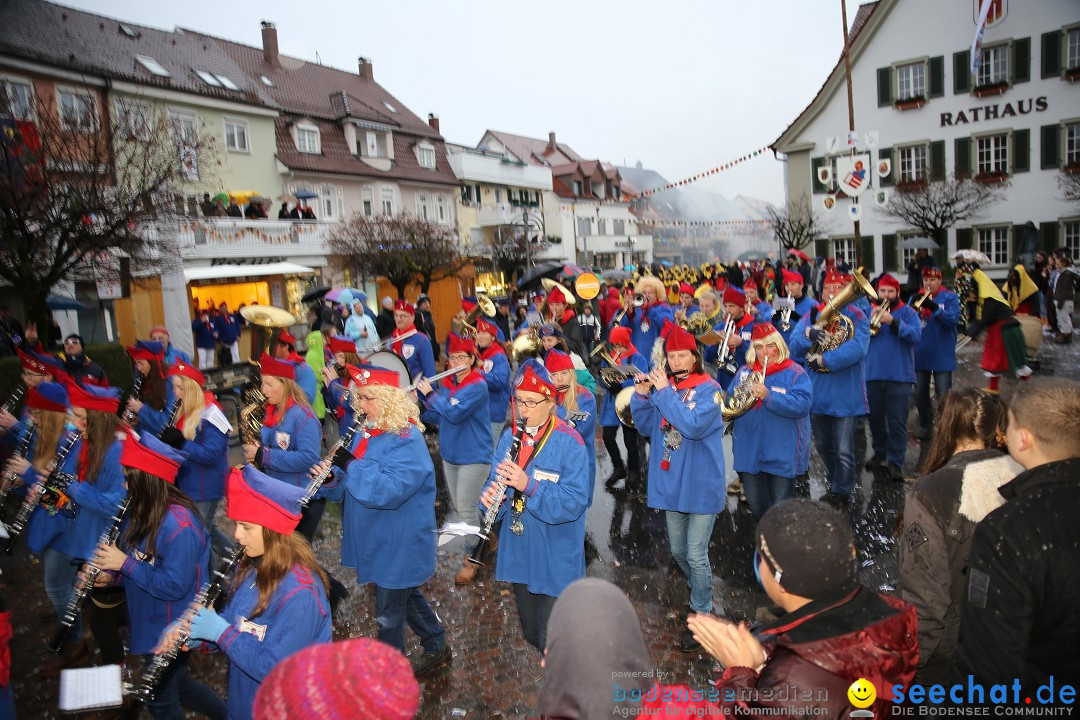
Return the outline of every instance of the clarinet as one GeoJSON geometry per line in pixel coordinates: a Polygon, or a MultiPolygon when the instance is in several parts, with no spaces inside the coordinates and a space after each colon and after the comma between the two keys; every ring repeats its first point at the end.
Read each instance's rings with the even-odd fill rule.
{"type": "MultiPolygon", "coordinates": [[[[482,566],[488,543],[488,537],[495,523],[499,510],[505,499],[507,486],[501,482],[497,482],[497,495],[485,513],[484,518],[484,523],[480,540],[471,555],[467,558],[468,562],[482,566]]],[[[504,459],[513,461],[517,456],[520,450],[522,441],[525,431],[526,421],[522,418],[518,422],[511,442],[504,459]]]]}
{"type": "MultiPolygon", "coordinates": [[[[32,421],[29,421],[25,427],[25,434],[19,447],[18,452],[18,456],[25,459],[28,457],[30,447],[36,434],[36,427],[32,421]]],[[[0,487],[0,516],[2,516],[5,502],[7,497],[18,478],[18,473],[10,473],[5,480],[2,487],[0,487]]]]}
{"type": "Polygon", "coordinates": [[[161,434],[159,434],[158,438],[159,440],[165,429],[166,429],[174,426],[179,416],[182,405],[182,399],[175,399],[171,409],[169,418],[163,429],[161,434]]]}
{"type": "MultiPolygon", "coordinates": [[[[154,698],[154,692],[164,673],[190,638],[190,625],[181,621],[176,640],[162,653],[155,655],[143,674],[139,686],[133,691],[137,704],[154,698]]],[[[245,548],[239,545],[221,560],[208,582],[203,584],[191,603],[211,607],[225,589],[232,574],[233,569],[245,548]]],[[[185,614],[189,620],[192,613],[190,608],[185,614]]],[[[168,627],[165,632],[170,632],[168,627]]]]}
{"type": "Polygon", "coordinates": [[[33,511],[41,501],[45,500],[47,491],[57,493],[57,499],[74,477],[60,471],[64,464],[68,455],[83,435],[78,430],[70,433],[64,444],[59,450],[51,465],[49,475],[35,483],[28,493],[9,529],[10,537],[4,549],[6,554],[11,554],[20,534],[24,531],[33,511]]]}
{"type": "MultiPolygon", "coordinates": [[[[324,460],[332,461],[338,451],[342,448],[348,448],[354,436],[363,426],[366,418],[364,414],[358,412],[354,417],[353,422],[347,430],[329,450],[324,460]]],[[[306,488],[305,495],[300,501],[302,506],[306,507],[325,481],[329,478],[333,469],[333,464],[327,470],[312,478],[306,488]]]]}
{"type": "MultiPolygon", "coordinates": [[[[127,399],[136,399],[140,396],[141,389],[146,377],[140,373],[136,373],[136,375],[131,392],[127,399]]],[[[123,421],[129,425],[133,423],[138,415],[126,409],[127,402],[126,401],[118,408],[118,413],[123,421]]]]}
{"type": "Polygon", "coordinates": [[[14,389],[0,408],[0,411],[11,413],[22,399],[26,392],[26,386],[21,384],[14,389]]]}
{"type": "MultiPolygon", "coordinates": [[[[60,621],[60,627],[47,645],[48,651],[54,654],[60,653],[68,633],[78,618],[85,600],[92,590],[98,577],[102,570],[89,560],[85,562],[86,568],[82,582],[77,585],[60,621]]],[[[113,517],[111,524],[98,540],[98,545],[113,545],[118,539],[122,522],[131,501],[130,494],[124,500],[113,517]]]]}

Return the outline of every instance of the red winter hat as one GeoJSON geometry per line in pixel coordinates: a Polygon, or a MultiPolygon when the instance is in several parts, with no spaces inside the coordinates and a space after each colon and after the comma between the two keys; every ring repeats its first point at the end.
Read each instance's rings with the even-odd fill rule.
{"type": "Polygon", "coordinates": [[[942,278],[942,273],[939,267],[933,266],[928,265],[923,268],[921,272],[922,278],[931,277],[942,278]]]}
{"type": "Polygon", "coordinates": [[[471,297],[469,298],[463,298],[461,302],[461,306],[463,310],[467,313],[471,312],[477,305],[476,299],[471,297]]]}
{"type": "Polygon", "coordinates": [[[301,500],[305,494],[304,488],[277,480],[259,471],[249,464],[241,468],[233,468],[227,479],[227,514],[230,519],[257,524],[283,535],[289,535],[294,531],[301,518],[301,500]]]}
{"type": "Polygon", "coordinates": [[[551,373],[567,370],[574,370],[572,358],[568,354],[552,348],[544,357],[544,367],[551,373]]]}
{"type": "Polygon", "coordinates": [[[566,304],[567,300],[566,296],[558,286],[554,286],[549,292],[547,298],[548,302],[556,302],[566,304]]]}
{"type": "Polygon", "coordinates": [[[402,311],[410,313],[415,313],[415,307],[404,299],[399,299],[395,302],[394,309],[396,311],[402,311]]]}
{"type": "Polygon", "coordinates": [[[661,334],[664,339],[664,347],[665,353],[680,350],[684,350],[697,351],[697,344],[694,335],[680,326],[676,325],[669,320],[665,319],[664,327],[661,334]]]}
{"type": "Polygon", "coordinates": [[[187,454],[170,447],[148,433],[138,436],[130,432],[124,443],[121,458],[121,466],[142,470],[171,484],[175,483],[176,477],[181,466],[187,458],[187,454]]]}
{"type": "Polygon", "coordinates": [[[83,386],[71,381],[67,387],[71,407],[77,407],[109,413],[116,413],[119,407],[122,392],[118,388],[108,387],[83,386]]]}
{"type": "Polygon", "coordinates": [[[557,388],[551,379],[549,371],[535,359],[528,359],[522,365],[515,382],[515,388],[523,391],[537,393],[550,398],[557,398],[557,388]]]}
{"type": "Polygon", "coordinates": [[[746,301],[746,296],[742,291],[732,286],[725,289],[723,296],[723,303],[726,304],[730,303],[741,307],[745,305],[746,301]]]}
{"type": "Polygon", "coordinates": [[[770,335],[778,334],[778,330],[769,322],[755,324],[753,328],[751,338],[752,341],[757,341],[766,340],[770,335]]]}
{"type": "Polygon", "coordinates": [[[201,387],[205,387],[206,381],[206,377],[196,368],[184,362],[178,362],[168,368],[167,376],[182,376],[187,377],[194,381],[201,387]]]}
{"type": "Polygon", "coordinates": [[[878,287],[891,287],[900,290],[900,283],[896,278],[889,274],[883,274],[878,281],[878,287]]]}
{"type": "Polygon", "coordinates": [[[264,352],[260,358],[259,363],[262,376],[275,376],[295,380],[295,366],[287,362],[276,360],[264,352]]]}
{"type": "Polygon", "coordinates": [[[465,338],[460,336],[455,333],[448,334],[448,354],[459,353],[467,353],[473,355],[477,353],[475,342],[470,338],[465,338]]]}
{"type": "Polygon", "coordinates": [[[799,273],[787,270],[782,270],[782,283],[786,285],[788,283],[797,283],[800,285],[804,285],[804,277],[799,273]]]}
{"type": "Polygon", "coordinates": [[[297,342],[296,338],[292,334],[285,330],[282,330],[277,338],[280,343],[286,343],[295,347],[297,342]]]}
{"type": "Polygon", "coordinates": [[[679,285],[678,290],[679,294],[688,294],[692,296],[694,295],[694,288],[689,284],[682,281],[679,285]]]}
{"type": "Polygon", "coordinates": [[[743,290],[754,289],[752,290],[758,291],[759,289],[757,283],[751,278],[744,283],[743,290]]]}
{"type": "Polygon", "coordinates": [[[840,272],[830,268],[825,277],[823,285],[837,284],[844,285],[848,284],[852,278],[851,276],[840,272]]]}
{"type": "Polygon", "coordinates": [[[127,346],[126,350],[133,360],[144,360],[148,362],[154,360],[162,361],[164,354],[164,348],[159,342],[153,341],[137,341],[135,346],[127,346]]]}
{"type": "Polygon", "coordinates": [[[47,374],[52,374],[52,370],[45,365],[35,354],[27,353],[20,349],[16,349],[17,353],[20,359],[22,368],[36,374],[42,375],[47,374]]]}
{"type": "Polygon", "coordinates": [[[344,720],[348,718],[377,718],[381,720],[410,720],[415,717],[420,705],[420,689],[408,660],[397,650],[372,638],[357,638],[340,642],[316,644],[294,653],[277,664],[260,685],[254,701],[253,714],[255,720],[305,720],[316,717],[332,720],[344,720]]]}
{"type": "Polygon", "coordinates": [[[339,352],[346,353],[357,353],[356,343],[347,337],[334,336],[328,339],[328,346],[331,353],[335,354],[339,352]]]}
{"type": "Polygon", "coordinates": [[[154,326],[150,331],[151,336],[157,333],[162,333],[171,338],[171,336],[166,327],[162,326],[154,326]]]}
{"type": "Polygon", "coordinates": [[[356,385],[365,386],[384,385],[394,387],[400,387],[400,376],[398,372],[372,367],[367,367],[361,368],[351,365],[347,365],[346,369],[356,385]]]}
{"type": "Polygon", "coordinates": [[[26,396],[25,405],[27,409],[33,409],[46,410],[61,413],[66,413],[69,406],[68,394],[62,384],[53,382],[42,382],[38,386],[30,388],[26,396]]]}
{"type": "Polygon", "coordinates": [[[483,318],[477,318],[475,325],[477,332],[485,332],[497,338],[499,334],[499,330],[496,325],[483,318]]]}
{"type": "Polygon", "coordinates": [[[622,326],[614,327],[610,332],[609,338],[611,345],[619,345],[627,347],[631,347],[631,332],[629,328],[622,326]]]}

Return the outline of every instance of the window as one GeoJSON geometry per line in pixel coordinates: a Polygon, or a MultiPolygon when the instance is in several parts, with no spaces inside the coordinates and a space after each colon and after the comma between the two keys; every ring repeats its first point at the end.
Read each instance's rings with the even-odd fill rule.
{"type": "Polygon", "coordinates": [[[0,115],[25,120],[31,119],[33,107],[31,87],[30,82],[5,78],[0,78],[0,115]]]}
{"type": "Polygon", "coordinates": [[[1065,162],[1066,166],[1071,166],[1080,165],[1080,121],[1065,124],[1065,162]]]}
{"type": "Polygon", "coordinates": [[[58,90],[60,119],[64,130],[76,130],[84,132],[95,130],[97,125],[94,99],[88,92],[58,90]]]}
{"type": "Polygon", "coordinates": [[[224,123],[226,146],[227,150],[239,152],[250,152],[249,137],[249,130],[247,121],[226,118],[224,123]]]}
{"type": "Polygon", "coordinates": [[[362,201],[363,215],[369,218],[373,217],[374,212],[373,208],[374,202],[373,195],[373,191],[369,186],[362,189],[362,201]]]}
{"type": "Polygon", "coordinates": [[[265,75],[260,75],[260,79],[263,83],[265,85],[269,87],[273,87],[274,85],[272,81],[269,77],[265,75]]]}
{"type": "Polygon", "coordinates": [[[136,55],[135,58],[140,64],[154,75],[160,77],[170,77],[169,71],[167,70],[155,60],[152,57],[140,55],[136,55]]]}
{"type": "Polygon", "coordinates": [[[926,67],[924,62],[916,62],[896,67],[896,99],[900,101],[926,97],[925,84],[925,77],[926,67]]]}
{"type": "Polygon", "coordinates": [[[983,48],[976,82],[979,87],[1004,83],[1008,81],[1008,63],[1009,49],[1008,45],[1000,45],[992,47],[983,48]]]}
{"type": "Polygon", "coordinates": [[[586,217],[586,218],[577,218],[577,234],[580,236],[586,236],[591,235],[591,219],[586,217]]]}
{"type": "Polygon", "coordinates": [[[985,176],[992,175],[1003,175],[1008,173],[1008,134],[996,134],[977,138],[977,175],[985,176]]]}
{"type": "Polygon", "coordinates": [[[1069,70],[1080,68],[1080,28],[1074,28],[1068,31],[1067,38],[1067,60],[1066,69],[1069,70]]]}
{"type": "Polygon", "coordinates": [[[856,261],[855,246],[855,242],[854,238],[838,238],[833,241],[834,250],[833,254],[838,263],[845,263],[850,267],[854,267],[856,261]]]}
{"type": "Polygon", "coordinates": [[[420,166],[424,168],[432,169],[436,169],[436,161],[434,148],[422,146],[418,147],[418,154],[420,166]]]}
{"type": "Polygon", "coordinates": [[[1009,258],[1009,227],[1003,227],[983,228],[979,230],[979,250],[988,256],[994,265],[1007,265],[1009,258]]]}
{"type": "Polygon", "coordinates": [[[897,235],[898,244],[897,246],[900,254],[899,263],[899,268],[906,268],[908,263],[912,261],[918,251],[916,248],[905,248],[902,244],[906,239],[921,236],[917,233],[901,234],[897,235]]]}
{"type": "Polygon", "coordinates": [[[613,221],[613,234],[617,236],[626,234],[625,221],[620,219],[618,219],[613,221]]]}
{"type": "Polygon", "coordinates": [[[582,196],[582,185],[581,181],[575,180],[573,183],[573,192],[574,196],[582,196]]]}
{"type": "Polygon", "coordinates": [[[192,113],[174,110],[169,110],[169,119],[175,141],[179,144],[187,146],[192,146],[196,144],[197,137],[196,116],[192,113]]]}
{"type": "Polygon", "coordinates": [[[222,87],[221,83],[217,79],[212,73],[200,70],[194,70],[195,74],[207,84],[214,87],[222,87]]]}
{"type": "Polygon", "coordinates": [[[495,204],[501,204],[503,200],[502,201],[503,196],[503,192],[502,188],[495,188],[494,192],[495,194],[495,204]]]}
{"type": "Polygon", "coordinates": [[[597,235],[607,235],[606,228],[607,224],[605,219],[597,219],[597,235]]]}
{"type": "Polygon", "coordinates": [[[381,194],[382,206],[382,212],[385,217],[392,217],[394,214],[394,192],[392,188],[384,187],[381,194]]]}
{"type": "Polygon", "coordinates": [[[395,106],[394,106],[390,103],[386,101],[383,101],[384,106],[391,112],[393,113],[397,113],[398,111],[395,106]]]}
{"type": "Polygon", "coordinates": [[[297,125],[296,130],[296,136],[297,150],[302,153],[313,154],[320,154],[320,137],[318,128],[310,125],[297,125]]]}
{"type": "Polygon", "coordinates": [[[219,74],[215,74],[214,76],[220,83],[224,87],[229,90],[234,91],[240,91],[240,87],[235,84],[231,79],[226,76],[219,74]]]}
{"type": "Polygon", "coordinates": [[[900,183],[910,183],[925,180],[927,164],[927,147],[922,145],[898,148],[898,175],[900,183]]]}
{"type": "Polygon", "coordinates": [[[424,220],[428,220],[430,216],[430,197],[428,193],[422,192],[417,194],[416,201],[416,213],[418,217],[424,220]]]}
{"type": "Polygon", "coordinates": [[[1080,220],[1074,220],[1063,223],[1063,246],[1069,249],[1070,255],[1074,260],[1080,257],[1080,220]]]}
{"type": "Polygon", "coordinates": [[[125,99],[117,99],[115,106],[115,110],[117,118],[118,128],[127,139],[136,139],[144,141],[149,141],[151,129],[150,116],[150,108],[146,103],[125,99]]]}
{"type": "Polygon", "coordinates": [[[438,194],[436,197],[436,218],[439,223],[444,224],[448,223],[450,219],[449,215],[448,200],[447,196],[443,194],[438,194]]]}
{"type": "Polygon", "coordinates": [[[342,191],[337,186],[323,185],[319,196],[321,201],[321,213],[320,220],[329,221],[335,221],[341,219],[343,213],[342,200],[342,191]]]}
{"type": "MultiPolygon", "coordinates": [[[[367,131],[364,135],[364,144],[362,150],[359,154],[365,157],[376,158],[388,158],[387,133],[372,131],[367,131]]],[[[358,137],[358,143],[361,138],[358,137]]]]}

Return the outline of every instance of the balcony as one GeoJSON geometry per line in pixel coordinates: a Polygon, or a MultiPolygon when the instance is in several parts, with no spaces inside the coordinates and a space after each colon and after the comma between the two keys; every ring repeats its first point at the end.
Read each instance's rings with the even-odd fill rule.
{"type": "Polygon", "coordinates": [[[502,157],[477,151],[466,150],[449,156],[450,166],[458,179],[467,183],[486,183],[530,190],[548,191],[553,189],[550,168],[512,162],[502,157]]]}
{"type": "Polygon", "coordinates": [[[540,208],[535,205],[527,205],[512,203],[503,203],[494,205],[482,205],[476,208],[478,225],[484,227],[507,225],[521,225],[526,212],[528,213],[530,224],[535,225],[540,215],[540,208]]]}
{"type": "Polygon", "coordinates": [[[337,224],[312,221],[249,221],[191,219],[178,221],[179,248],[184,259],[283,258],[304,264],[325,265],[330,231],[337,224]]]}

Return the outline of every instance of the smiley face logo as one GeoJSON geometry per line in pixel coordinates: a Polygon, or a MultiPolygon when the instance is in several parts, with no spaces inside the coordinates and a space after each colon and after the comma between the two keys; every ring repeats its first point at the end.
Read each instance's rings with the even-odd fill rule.
{"type": "Polygon", "coordinates": [[[864,678],[860,678],[849,687],[847,695],[850,702],[856,708],[864,709],[873,704],[876,699],[876,689],[874,685],[864,678]]]}

